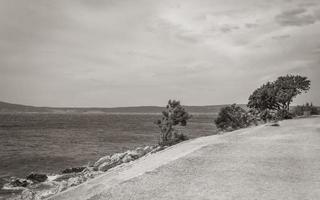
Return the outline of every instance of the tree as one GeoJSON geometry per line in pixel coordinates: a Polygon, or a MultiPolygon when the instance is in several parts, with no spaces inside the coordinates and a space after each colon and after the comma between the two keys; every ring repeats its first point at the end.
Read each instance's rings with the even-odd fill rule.
{"type": "Polygon", "coordinates": [[[289,107],[291,102],[292,102],[295,97],[303,92],[307,92],[310,88],[310,80],[307,79],[307,77],[303,77],[298,75],[294,76],[295,75],[288,75],[286,76],[282,76],[277,79],[274,83],[274,84],[278,91],[277,92],[277,101],[280,105],[281,109],[289,111],[289,107]]]}
{"type": "Polygon", "coordinates": [[[169,100],[165,110],[162,113],[162,117],[161,121],[160,118],[156,123],[160,129],[161,131],[160,140],[159,144],[163,145],[176,142],[179,140],[185,139],[183,135],[177,135],[174,127],[178,125],[182,126],[186,126],[187,125],[187,121],[191,118],[191,115],[181,106],[180,101],[170,100],[169,100]]]}
{"type": "Polygon", "coordinates": [[[250,125],[251,120],[249,115],[244,109],[239,106],[235,105],[237,104],[232,104],[232,105],[221,108],[217,118],[215,120],[216,127],[222,130],[233,130],[241,128],[244,128],[250,125]]]}
{"type": "Polygon", "coordinates": [[[288,75],[279,77],[276,81],[272,82],[268,82],[257,89],[251,94],[249,98],[248,107],[259,110],[260,112],[266,110],[274,110],[278,111],[285,110],[285,112],[289,112],[290,103],[292,102],[295,97],[303,92],[307,92],[310,88],[310,81],[307,77],[303,77],[298,75],[288,75]]]}

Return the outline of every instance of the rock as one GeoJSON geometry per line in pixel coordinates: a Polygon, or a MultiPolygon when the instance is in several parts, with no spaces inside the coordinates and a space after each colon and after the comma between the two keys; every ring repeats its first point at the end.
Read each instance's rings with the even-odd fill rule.
{"type": "Polygon", "coordinates": [[[150,146],[146,146],[144,149],[145,154],[146,154],[152,151],[153,149],[154,148],[150,146]]]}
{"type": "Polygon", "coordinates": [[[123,159],[122,157],[122,162],[125,163],[133,161],[135,159],[129,154],[127,154],[123,159]]]}
{"type": "Polygon", "coordinates": [[[111,157],[108,155],[109,156],[105,156],[101,158],[96,162],[95,163],[93,166],[95,167],[93,168],[95,168],[99,167],[102,163],[109,162],[111,161],[111,157]]]}
{"type": "Polygon", "coordinates": [[[86,180],[83,176],[79,176],[79,177],[70,178],[68,181],[68,187],[76,186],[86,181],[86,180]]]}
{"type": "Polygon", "coordinates": [[[20,199],[23,200],[40,200],[40,197],[39,197],[35,194],[36,193],[28,189],[24,190],[23,190],[20,196],[20,199]]]}
{"type": "Polygon", "coordinates": [[[151,153],[155,153],[164,149],[166,147],[162,146],[158,145],[160,146],[155,147],[151,152],[151,153]]]}
{"type": "Polygon", "coordinates": [[[39,183],[30,187],[35,194],[41,199],[43,199],[53,195],[59,192],[59,190],[60,184],[56,182],[52,181],[48,181],[40,183],[39,183]]]}
{"type": "Polygon", "coordinates": [[[123,157],[128,153],[126,152],[122,153],[117,153],[112,155],[111,158],[111,162],[120,162],[123,157]]]}
{"type": "Polygon", "coordinates": [[[33,183],[25,179],[21,179],[13,177],[12,179],[11,177],[11,179],[8,185],[10,186],[8,187],[26,187],[30,184],[33,183]]]}
{"type": "Polygon", "coordinates": [[[139,158],[143,156],[149,152],[145,151],[145,149],[141,147],[139,147],[134,150],[137,152],[139,158]]]}
{"type": "Polygon", "coordinates": [[[61,192],[67,189],[68,187],[68,182],[64,180],[65,181],[61,181],[58,189],[58,192],[61,192]]]}
{"type": "Polygon", "coordinates": [[[28,178],[26,179],[30,180],[35,183],[38,183],[46,181],[48,177],[47,176],[46,174],[40,174],[32,173],[26,177],[28,178]]]}
{"type": "Polygon", "coordinates": [[[103,171],[104,172],[110,169],[111,168],[112,168],[118,165],[119,164],[121,163],[119,161],[115,162],[109,161],[111,162],[106,162],[100,165],[98,168],[99,171],[103,171]]]}
{"type": "Polygon", "coordinates": [[[95,163],[91,161],[89,161],[87,165],[87,167],[94,167],[94,165],[95,163]]]}
{"type": "Polygon", "coordinates": [[[134,159],[140,158],[139,157],[139,153],[135,150],[131,151],[133,150],[130,150],[125,152],[127,153],[125,154],[129,155],[134,159]]]}
{"type": "Polygon", "coordinates": [[[78,175],[79,174],[73,173],[69,173],[71,174],[65,174],[59,175],[56,179],[52,180],[55,181],[59,182],[65,180],[67,180],[74,177],[78,175]]]}
{"type": "Polygon", "coordinates": [[[85,167],[71,167],[73,168],[68,168],[63,170],[61,173],[65,174],[70,173],[77,173],[81,172],[85,169],[87,168],[85,167]]]}
{"type": "Polygon", "coordinates": [[[272,126],[276,127],[281,126],[277,123],[273,123],[269,125],[272,126]]]}

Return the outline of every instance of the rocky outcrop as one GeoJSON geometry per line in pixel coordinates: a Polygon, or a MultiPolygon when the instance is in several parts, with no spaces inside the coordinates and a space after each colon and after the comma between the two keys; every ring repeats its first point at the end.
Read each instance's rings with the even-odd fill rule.
{"type": "Polygon", "coordinates": [[[149,153],[153,153],[162,149],[157,146],[147,146],[143,148],[141,147],[139,147],[134,150],[129,150],[123,153],[118,153],[114,154],[111,156],[109,155],[101,158],[93,164],[93,169],[95,170],[104,172],[114,167],[123,163],[127,163],[137,159],[149,153]]]}
{"type": "Polygon", "coordinates": [[[120,165],[124,163],[128,163],[142,157],[148,154],[154,153],[161,150],[165,148],[161,146],[147,146],[143,148],[139,147],[134,150],[129,150],[125,152],[121,153],[116,153],[112,155],[108,155],[103,157],[99,159],[94,163],[92,163],[86,167],[76,167],[68,168],[62,171],[60,175],[52,176],[48,177],[47,175],[43,174],[39,174],[33,173],[28,176],[27,179],[23,179],[13,178],[6,184],[8,188],[20,188],[24,191],[20,195],[12,199],[18,200],[19,199],[34,200],[43,199],[58,193],[67,189],[78,185],[103,173],[116,166],[120,165]]]}
{"type": "Polygon", "coordinates": [[[85,169],[87,168],[85,167],[71,167],[73,168],[68,168],[63,170],[61,173],[63,174],[72,173],[76,173],[81,172],[85,169]]]}
{"type": "Polygon", "coordinates": [[[31,173],[31,174],[27,176],[27,180],[29,180],[33,182],[34,183],[38,183],[46,181],[48,177],[46,176],[48,175],[44,174],[31,173]]]}

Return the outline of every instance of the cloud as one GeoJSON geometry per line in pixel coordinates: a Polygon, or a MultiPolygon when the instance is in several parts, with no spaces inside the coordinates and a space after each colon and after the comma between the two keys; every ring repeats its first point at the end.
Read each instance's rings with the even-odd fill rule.
{"type": "Polygon", "coordinates": [[[259,26],[258,24],[254,23],[247,23],[244,25],[248,28],[255,28],[259,26]]]}
{"type": "MultiPolygon", "coordinates": [[[[311,76],[314,85],[320,85],[319,79],[316,75],[319,58],[319,41],[320,27],[316,20],[320,19],[319,1],[305,0],[302,7],[297,9],[302,0],[293,0],[289,2],[281,0],[265,1],[243,0],[240,5],[238,0],[190,0],[186,1],[172,0],[157,1],[153,0],[91,0],[50,1],[32,0],[25,1],[11,0],[2,0],[0,6],[0,99],[25,104],[59,106],[97,106],[158,105],[173,97],[183,100],[184,104],[200,104],[245,103],[250,92],[261,84],[268,78],[273,79],[280,75],[296,72],[311,76]],[[301,28],[296,27],[309,24],[301,28]]],[[[312,96],[314,102],[319,101],[319,92],[314,92],[312,96]]]]}
{"type": "Polygon", "coordinates": [[[313,14],[308,14],[308,10],[307,10],[304,8],[294,8],[296,9],[287,10],[276,16],[275,18],[278,23],[283,26],[303,26],[313,24],[318,20],[313,14]]]}
{"type": "Polygon", "coordinates": [[[225,24],[221,26],[220,30],[225,33],[228,33],[239,29],[239,26],[233,25],[225,24]]]}
{"type": "Polygon", "coordinates": [[[289,34],[285,34],[287,35],[281,35],[273,36],[272,39],[277,40],[282,40],[287,39],[291,37],[289,34]]]}

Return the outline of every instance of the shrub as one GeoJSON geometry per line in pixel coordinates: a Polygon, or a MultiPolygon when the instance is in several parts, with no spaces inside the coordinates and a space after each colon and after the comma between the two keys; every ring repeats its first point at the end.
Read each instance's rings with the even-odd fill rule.
{"type": "Polygon", "coordinates": [[[307,103],[303,105],[300,105],[296,106],[293,110],[293,115],[296,116],[303,116],[305,111],[309,111],[311,115],[318,115],[319,113],[319,111],[317,107],[313,106],[312,102],[311,104],[307,103]]]}
{"type": "Polygon", "coordinates": [[[239,106],[235,105],[237,104],[232,104],[232,105],[222,108],[219,113],[217,118],[215,120],[216,127],[222,130],[226,130],[229,131],[249,126],[251,121],[251,117],[249,115],[244,109],[239,106]]]}
{"type": "Polygon", "coordinates": [[[187,125],[187,121],[191,118],[191,116],[181,105],[179,101],[171,100],[170,99],[165,109],[162,113],[162,119],[159,119],[156,123],[160,129],[160,131],[161,131],[159,144],[162,145],[171,145],[187,139],[187,137],[177,131],[174,127],[179,125],[181,126],[185,126],[187,125]]]}
{"type": "Polygon", "coordinates": [[[265,122],[272,121],[270,120],[275,120],[276,118],[276,113],[274,111],[270,110],[264,110],[259,113],[260,119],[264,121],[265,122]]]}

